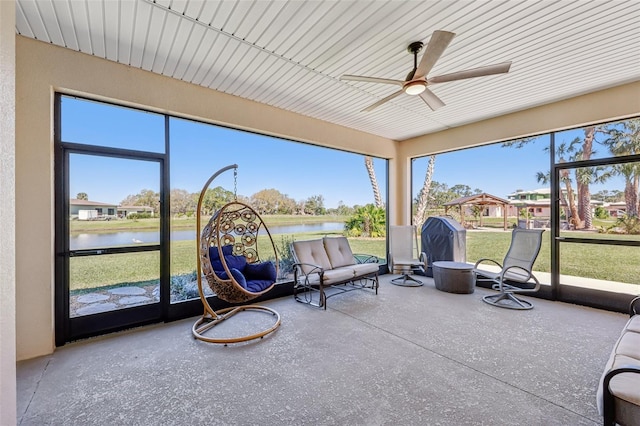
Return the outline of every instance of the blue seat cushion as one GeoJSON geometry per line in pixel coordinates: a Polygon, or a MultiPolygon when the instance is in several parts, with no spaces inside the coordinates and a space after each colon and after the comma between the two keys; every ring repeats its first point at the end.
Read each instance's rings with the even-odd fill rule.
{"type": "MultiPolygon", "coordinates": [[[[231,278],[248,291],[253,292],[260,292],[272,285],[276,280],[276,270],[273,262],[266,262],[249,264],[244,256],[236,256],[232,254],[233,246],[228,245],[221,247],[225,262],[231,273],[231,278]]],[[[219,254],[217,247],[209,247],[209,258],[213,269],[216,275],[221,279],[225,280],[230,279],[226,272],[219,254]]]]}
{"type": "Polygon", "coordinates": [[[274,281],[268,280],[247,280],[246,283],[246,289],[251,292],[258,292],[262,291],[272,285],[274,281]]]}

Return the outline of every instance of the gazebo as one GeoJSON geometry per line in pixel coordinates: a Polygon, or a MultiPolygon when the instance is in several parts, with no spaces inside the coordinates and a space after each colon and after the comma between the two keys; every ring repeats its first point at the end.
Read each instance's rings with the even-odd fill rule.
{"type": "MultiPolygon", "coordinates": [[[[460,211],[461,221],[463,225],[465,224],[464,207],[467,206],[479,206],[483,207],[490,206],[498,206],[502,207],[504,223],[504,228],[506,231],[508,227],[507,216],[507,210],[510,203],[506,200],[496,196],[486,193],[482,193],[464,197],[462,197],[451,201],[444,204],[445,210],[445,214],[447,214],[449,208],[453,206],[458,206],[460,211]]],[[[483,216],[480,214],[479,221],[479,226],[482,226],[483,216]]]]}

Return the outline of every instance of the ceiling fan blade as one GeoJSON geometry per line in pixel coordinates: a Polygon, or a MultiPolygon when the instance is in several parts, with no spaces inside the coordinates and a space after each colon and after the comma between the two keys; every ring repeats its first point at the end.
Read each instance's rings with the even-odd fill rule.
{"type": "Polygon", "coordinates": [[[400,91],[395,92],[388,96],[375,103],[364,109],[360,112],[369,112],[381,105],[387,102],[404,93],[404,91],[402,90],[398,90],[400,91]]]}
{"type": "Polygon", "coordinates": [[[428,79],[428,84],[440,83],[459,80],[491,75],[506,73],[510,70],[511,62],[503,62],[505,63],[496,64],[472,69],[455,72],[448,74],[433,77],[428,79]]]}
{"type": "Polygon", "coordinates": [[[349,75],[342,75],[339,80],[359,81],[364,82],[379,83],[388,84],[403,85],[405,81],[391,79],[372,77],[363,76],[349,75]]]}
{"type": "Polygon", "coordinates": [[[444,106],[445,106],[444,102],[430,90],[427,88],[419,95],[429,107],[431,109],[434,111],[444,106]]]}
{"type": "Polygon", "coordinates": [[[437,30],[433,32],[433,33],[425,50],[421,60],[413,77],[415,79],[423,77],[429,73],[440,57],[451,41],[455,37],[455,33],[437,30]]]}

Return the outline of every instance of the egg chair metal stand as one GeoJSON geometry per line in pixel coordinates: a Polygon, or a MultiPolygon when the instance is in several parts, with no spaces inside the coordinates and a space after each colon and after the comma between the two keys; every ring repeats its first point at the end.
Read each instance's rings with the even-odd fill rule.
{"type": "Polygon", "coordinates": [[[273,288],[277,276],[278,266],[277,252],[270,232],[258,214],[248,205],[238,201],[235,195],[237,178],[237,163],[220,169],[210,177],[203,187],[198,200],[196,213],[197,253],[197,283],[200,297],[205,311],[192,327],[194,337],[205,342],[223,344],[243,342],[261,338],[275,331],[281,324],[280,315],[273,309],[263,306],[251,304],[227,307],[216,311],[210,305],[203,287],[203,276],[206,280],[208,285],[218,298],[229,303],[236,304],[244,303],[263,295],[273,288]],[[275,257],[275,273],[272,272],[269,280],[260,280],[261,284],[267,287],[258,289],[244,287],[244,277],[234,268],[229,265],[227,259],[244,259],[248,265],[259,266],[268,262],[261,262],[258,250],[258,235],[260,231],[268,238],[275,257]],[[226,204],[215,213],[201,232],[201,222],[200,215],[205,194],[212,181],[221,174],[232,169],[234,170],[234,200],[226,204]],[[268,314],[274,317],[269,326],[257,332],[235,336],[226,336],[204,335],[210,330],[235,316],[248,311],[256,311],[268,314]],[[216,271],[212,265],[212,255],[218,267],[216,271]]]}

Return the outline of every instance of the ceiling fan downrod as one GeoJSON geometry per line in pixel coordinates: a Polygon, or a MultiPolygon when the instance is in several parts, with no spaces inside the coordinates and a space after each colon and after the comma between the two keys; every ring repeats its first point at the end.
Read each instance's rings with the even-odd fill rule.
{"type": "Polygon", "coordinates": [[[413,42],[407,47],[407,51],[413,54],[414,58],[414,66],[407,76],[406,80],[406,84],[403,86],[403,90],[408,94],[413,96],[421,93],[426,89],[426,84],[420,81],[412,82],[414,78],[418,65],[418,54],[421,50],[423,46],[422,42],[416,41],[418,42],[413,42]]]}

